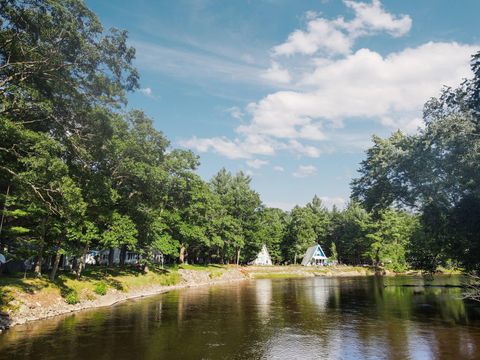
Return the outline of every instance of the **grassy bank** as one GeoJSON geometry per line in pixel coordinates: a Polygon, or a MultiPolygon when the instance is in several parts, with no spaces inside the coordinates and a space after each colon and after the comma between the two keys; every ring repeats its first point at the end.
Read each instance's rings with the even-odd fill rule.
{"type": "Polygon", "coordinates": [[[264,279],[266,278],[273,279],[307,277],[318,276],[361,276],[372,275],[375,273],[370,269],[365,267],[345,266],[312,267],[305,267],[297,265],[291,265],[289,266],[259,266],[249,267],[245,269],[251,277],[257,279],[264,279]]]}
{"type": "Polygon", "coordinates": [[[41,304],[62,299],[69,304],[74,304],[86,300],[93,300],[112,291],[125,292],[146,286],[155,285],[167,286],[179,284],[181,277],[177,270],[168,270],[154,269],[145,274],[136,269],[130,268],[107,268],[93,267],[86,270],[80,279],[77,279],[73,273],[60,273],[55,281],[50,281],[45,275],[37,279],[31,275],[26,276],[20,275],[16,276],[0,277],[0,308],[1,312],[14,313],[18,309],[22,302],[34,301],[41,304]]]}

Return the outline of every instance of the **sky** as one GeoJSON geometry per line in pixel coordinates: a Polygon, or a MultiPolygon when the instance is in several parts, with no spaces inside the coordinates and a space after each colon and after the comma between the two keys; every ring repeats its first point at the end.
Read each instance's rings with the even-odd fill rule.
{"type": "Polygon", "coordinates": [[[142,109],[154,122],[155,127],[170,139],[172,148],[190,149],[200,156],[199,174],[208,181],[222,166],[233,172],[244,171],[252,177],[252,185],[267,205],[288,210],[297,204],[303,206],[317,194],[329,208],[334,204],[342,208],[350,197],[350,180],[358,175],[357,171],[374,134],[384,137],[398,129],[411,135],[421,128],[422,106],[428,99],[439,94],[442,86],[457,86],[464,78],[471,77],[469,65],[470,56],[480,49],[479,0],[363,0],[229,0],[86,0],[87,4],[99,17],[106,28],[114,27],[127,30],[130,44],[136,48],[135,65],[140,73],[141,88],[129,96],[129,108],[142,109]]]}

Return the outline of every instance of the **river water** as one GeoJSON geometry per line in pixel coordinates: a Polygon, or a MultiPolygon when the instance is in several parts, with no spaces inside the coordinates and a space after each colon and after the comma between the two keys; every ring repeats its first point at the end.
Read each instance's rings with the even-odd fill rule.
{"type": "MultiPolygon", "coordinates": [[[[0,336],[0,359],[282,359],[480,359],[480,304],[463,302],[459,288],[397,286],[404,284],[422,285],[423,278],[378,278],[374,277],[336,278],[315,277],[302,279],[263,279],[179,290],[152,297],[129,301],[114,306],[31,323],[13,328],[0,336]]],[[[433,284],[458,284],[458,277],[438,277],[433,284]]]]}

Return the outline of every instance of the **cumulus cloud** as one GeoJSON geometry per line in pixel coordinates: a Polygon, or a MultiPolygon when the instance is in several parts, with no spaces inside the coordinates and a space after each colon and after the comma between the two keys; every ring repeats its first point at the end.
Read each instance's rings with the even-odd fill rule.
{"type": "Polygon", "coordinates": [[[203,152],[212,151],[230,159],[248,159],[255,155],[273,155],[275,152],[274,144],[265,139],[260,136],[255,136],[253,135],[241,140],[237,138],[233,140],[224,137],[202,138],[193,137],[189,139],[184,139],[179,142],[181,146],[193,149],[199,152],[203,152]]]}
{"type": "Polygon", "coordinates": [[[261,129],[263,133],[288,137],[309,138],[316,137],[320,140],[325,134],[320,130],[326,123],[341,125],[342,121],[348,118],[376,119],[385,126],[410,131],[414,130],[420,123],[419,118],[424,102],[437,94],[443,85],[455,86],[470,74],[469,65],[470,55],[478,50],[478,46],[463,45],[456,43],[440,43],[430,42],[414,48],[408,48],[399,52],[390,54],[384,57],[377,52],[367,49],[361,49],[341,59],[317,62],[313,71],[303,75],[302,84],[308,86],[308,91],[281,91],[268,95],[257,103],[249,104],[249,110],[252,115],[252,121],[249,126],[255,129],[261,129]],[[316,127],[318,131],[313,131],[307,127],[316,127]],[[271,126],[275,120],[278,126],[271,126]]]}
{"type": "Polygon", "coordinates": [[[330,55],[344,55],[350,53],[355,40],[360,37],[371,35],[382,32],[385,32],[395,37],[401,36],[405,34],[410,30],[412,23],[411,18],[407,15],[402,15],[396,16],[386,12],[379,0],[374,0],[370,3],[366,3],[351,1],[344,1],[344,4],[354,12],[354,18],[349,21],[341,17],[331,20],[320,17],[316,13],[311,11],[307,12],[306,17],[308,21],[306,30],[296,30],[290,34],[285,42],[273,48],[273,54],[277,56],[284,55],[288,56],[295,54],[312,55],[320,51],[330,55]]]}
{"type": "Polygon", "coordinates": [[[289,71],[286,69],[281,67],[277,62],[273,61],[270,68],[265,71],[265,72],[261,74],[261,77],[272,82],[282,84],[288,83],[291,81],[291,77],[289,71]]]}
{"type": "Polygon", "coordinates": [[[246,162],[247,166],[252,167],[250,168],[258,169],[267,164],[269,162],[264,160],[258,159],[253,159],[251,160],[247,160],[246,162]]]}
{"type": "Polygon", "coordinates": [[[282,172],[284,171],[284,168],[281,166],[277,166],[279,165],[273,167],[273,168],[275,171],[282,172]]]}
{"type": "MultiPolygon", "coordinates": [[[[281,84],[284,90],[273,92],[247,105],[245,109],[233,108],[232,117],[242,117],[243,122],[234,129],[236,134],[234,138],[193,138],[182,143],[199,151],[213,151],[230,158],[252,159],[260,155],[270,156],[280,151],[288,151],[300,156],[315,158],[332,151],[356,151],[369,145],[371,134],[369,130],[362,131],[360,126],[350,127],[354,122],[373,123],[390,130],[399,129],[411,134],[422,126],[422,105],[430,98],[437,95],[444,85],[455,87],[465,78],[471,76],[469,64],[470,56],[480,49],[477,45],[462,44],[454,42],[430,42],[383,55],[371,49],[363,48],[352,50],[355,40],[363,36],[370,36],[381,32],[397,37],[406,34],[413,24],[409,15],[398,15],[387,12],[378,0],[368,3],[345,0],[344,4],[355,14],[349,21],[340,16],[330,21],[313,12],[307,13],[307,30],[294,30],[284,43],[272,49],[273,58],[271,68],[260,77],[270,76],[271,80],[281,84]],[[308,60],[297,66],[282,55],[309,55],[308,60]]],[[[296,175],[303,174],[302,170],[296,170],[296,175]]]]}
{"type": "Polygon", "coordinates": [[[300,165],[297,169],[292,175],[297,178],[303,178],[308,177],[316,173],[317,170],[315,166],[311,165],[300,165]]]}

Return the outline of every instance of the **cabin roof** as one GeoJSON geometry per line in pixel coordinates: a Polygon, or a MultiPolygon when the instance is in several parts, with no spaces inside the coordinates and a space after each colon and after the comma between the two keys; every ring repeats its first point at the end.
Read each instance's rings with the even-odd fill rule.
{"type": "Polygon", "coordinates": [[[323,250],[319,244],[316,244],[316,245],[309,247],[306,252],[305,255],[302,260],[302,265],[304,265],[308,264],[313,257],[315,257],[321,259],[327,259],[323,250]]]}

